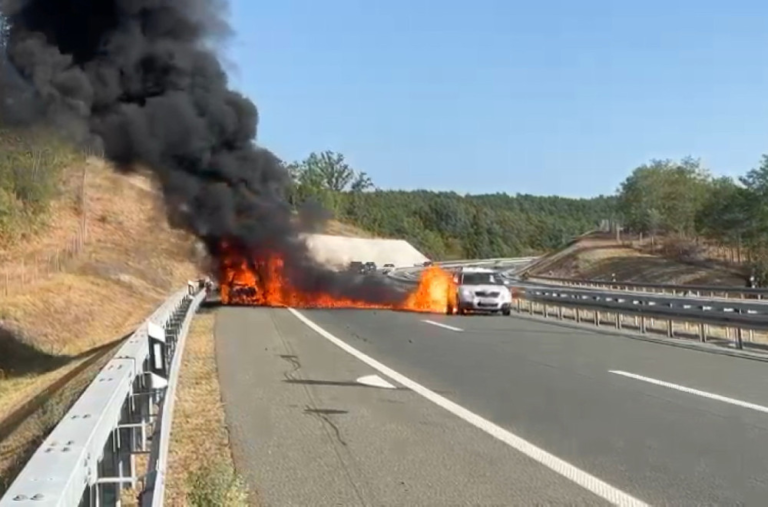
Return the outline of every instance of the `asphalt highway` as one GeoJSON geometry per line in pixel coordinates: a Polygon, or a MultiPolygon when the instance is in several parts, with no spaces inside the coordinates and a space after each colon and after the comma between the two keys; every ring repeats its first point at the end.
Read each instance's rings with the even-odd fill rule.
{"type": "Polygon", "coordinates": [[[765,505],[768,494],[768,370],[765,363],[636,340],[622,336],[519,317],[483,316],[447,316],[360,310],[299,310],[229,307],[218,310],[216,331],[218,363],[236,465],[267,505],[765,505]]]}

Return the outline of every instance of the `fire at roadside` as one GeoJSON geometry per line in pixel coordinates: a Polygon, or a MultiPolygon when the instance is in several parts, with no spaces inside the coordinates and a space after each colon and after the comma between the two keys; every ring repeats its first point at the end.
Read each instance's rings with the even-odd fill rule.
{"type": "Polygon", "coordinates": [[[447,308],[455,308],[457,295],[456,285],[451,274],[437,266],[428,267],[422,273],[418,285],[399,302],[391,303],[377,303],[360,299],[335,296],[322,290],[310,291],[299,289],[287,278],[284,258],[274,253],[266,253],[248,258],[234,250],[229,250],[226,255],[219,257],[218,275],[222,305],[231,305],[306,308],[326,308],[379,309],[431,313],[445,313],[447,308]]]}

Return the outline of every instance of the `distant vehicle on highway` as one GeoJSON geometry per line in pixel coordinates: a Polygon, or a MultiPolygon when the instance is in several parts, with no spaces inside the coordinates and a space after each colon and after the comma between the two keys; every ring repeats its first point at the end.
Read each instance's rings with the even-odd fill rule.
{"type": "Polygon", "coordinates": [[[429,260],[423,262],[423,267],[428,267],[433,265],[434,264],[433,261],[429,260]]]}
{"type": "Polygon", "coordinates": [[[391,263],[385,263],[382,268],[382,274],[387,274],[391,272],[391,271],[395,269],[395,265],[391,263]]]}
{"type": "Polygon", "coordinates": [[[375,263],[376,262],[368,261],[364,263],[360,261],[353,261],[349,263],[348,268],[349,271],[360,274],[366,274],[371,273],[376,271],[377,267],[375,263]]]}
{"type": "Polygon", "coordinates": [[[348,268],[349,271],[357,273],[363,273],[365,268],[363,262],[359,261],[353,261],[349,263],[348,268]]]}
{"type": "Polygon", "coordinates": [[[481,268],[463,268],[457,272],[454,278],[457,284],[457,307],[453,308],[450,304],[447,310],[448,314],[458,313],[462,315],[470,312],[502,314],[506,316],[510,315],[512,300],[511,293],[500,274],[493,270],[481,268]]]}

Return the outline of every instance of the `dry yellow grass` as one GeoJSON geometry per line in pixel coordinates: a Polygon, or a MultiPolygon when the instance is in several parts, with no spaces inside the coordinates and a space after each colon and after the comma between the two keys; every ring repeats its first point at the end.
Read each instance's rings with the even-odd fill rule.
{"type": "Polygon", "coordinates": [[[367,238],[375,238],[376,236],[352,225],[342,223],[335,220],[330,220],[326,226],[325,232],[326,234],[350,237],[367,238]]]}
{"type": "MultiPolygon", "coordinates": [[[[0,296],[0,419],[66,373],[77,356],[126,334],[144,319],[167,295],[172,288],[181,286],[199,272],[191,260],[192,239],[183,234],[169,229],[165,222],[159,197],[146,177],[125,178],[101,161],[91,158],[85,165],[85,197],[87,224],[87,235],[80,255],[63,264],[60,271],[26,278],[28,282],[0,296]]],[[[65,171],[60,198],[52,206],[49,227],[41,233],[0,250],[0,269],[7,273],[22,270],[30,271],[33,261],[67,246],[82,224],[82,215],[78,203],[83,171],[83,165],[65,171]]]]}
{"type": "MultiPolygon", "coordinates": [[[[166,492],[168,506],[188,506],[196,503],[190,493],[195,488],[199,488],[197,493],[216,489],[209,484],[199,484],[207,474],[199,473],[204,465],[216,464],[219,473],[230,474],[234,471],[229,446],[229,439],[216,368],[214,338],[214,315],[201,313],[193,322],[187,339],[182,368],[180,374],[171,440],[171,453],[169,459],[169,480],[166,492]]],[[[227,506],[247,505],[247,493],[234,474],[229,477],[233,482],[229,488],[223,488],[218,494],[228,494],[227,506]]],[[[227,477],[211,477],[209,480],[229,482],[227,477]]]]}
{"type": "Polygon", "coordinates": [[[744,280],[732,269],[728,269],[714,265],[696,265],[661,256],[648,254],[636,249],[605,241],[597,243],[586,241],[542,269],[533,270],[535,275],[563,278],[599,280],[610,280],[614,273],[618,281],[644,283],[689,284],[704,285],[744,286],[744,280]]]}

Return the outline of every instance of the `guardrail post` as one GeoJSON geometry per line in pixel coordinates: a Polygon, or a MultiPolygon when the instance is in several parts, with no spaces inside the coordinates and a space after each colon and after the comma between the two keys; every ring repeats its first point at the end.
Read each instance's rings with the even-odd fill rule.
{"type": "Polygon", "coordinates": [[[736,348],[741,350],[742,348],[743,350],[743,330],[741,327],[737,328],[737,335],[736,348]]]}
{"type": "Polygon", "coordinates": [[[702,343],[705,343],[707,340],[707,325],[704,323],[700,323],[699,326],[699,338],[702,343]]]}
{"type": "Polygon", "coordinates": [[[641,315],[640,318],[640,327],[641,333],[645,334],[647,333],[647,329],[646,318],[644,315],[641,315]]]}
{"type": "Polygon", "coordinates": [[[98,466],[98,476],[100,480],[96,485],[97,506],[106,506],[119,505],[120,490],[119,489],[119,483],[108,481],[101,481],[101,479],[115,478],[118,474],[116,457],[118,444],[116,440],[116,432],[113,430],[110,434],[104,449],[104,453],[98,466]]]}
{"type": "Polygon", "coordinates": [[[674,337],[674,332],[673,321],[674,320],[670,319],[667,322],[667,336],[671,338],[674,337]]]}
{"type": "Polygon", "coordinates": [[[577,323],[581,323],[582,319],[581,318],[581,310],[580,308],[576,308],[575,315],[575,320],[577,323]]]}
{"type": "Polygon", "coordinates": [[[617,312],[615,315],[616,327],[616,328],[620,330],[622,329],[621,314],[617,312]]]}
{"type": "Polygon", "coordinates": [[[558,306],[557,308],[558,312],[558,318],[559,320],[563,320],[563,308],[562,306],[558,306]]]}

